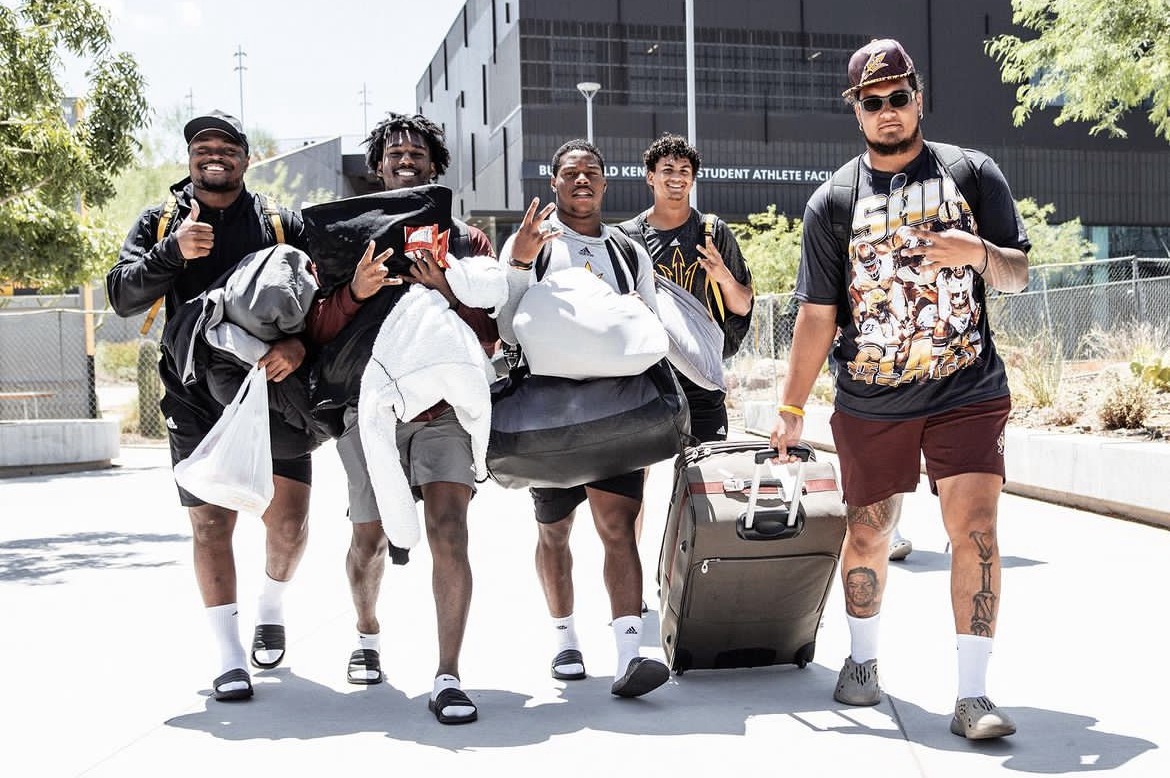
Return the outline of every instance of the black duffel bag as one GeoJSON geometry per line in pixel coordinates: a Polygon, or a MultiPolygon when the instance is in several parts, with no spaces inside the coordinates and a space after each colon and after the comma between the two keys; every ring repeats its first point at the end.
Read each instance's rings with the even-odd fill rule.
{"type": "Polygon", "coordinates": [[[487,466],[490,476],[501,485],[512,489],[532,486],[565,488],[617,476],[679,455],[690,438],[689,411],[686,399],[666,359],[639,375],[580,380],[530,375],[521,367],[492,386],[492,421],[487,453],[487,466]]]}

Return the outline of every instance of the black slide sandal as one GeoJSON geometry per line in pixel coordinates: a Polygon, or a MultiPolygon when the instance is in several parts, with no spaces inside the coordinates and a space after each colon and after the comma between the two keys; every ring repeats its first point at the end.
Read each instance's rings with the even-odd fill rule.
{"type": "Polygon", "coordinates": [[[428,699],[428,708],[435,716],[438,721],[443,724],[462,724],[474,722],[478,717],[477,708],[467,695],[460,689],[454,688],[446,688],[439,692],[434,700],[428,699]],[[451,716],[444,714],[443,710],[450,707],[469,707],[473,709],[471,714],[463,716],[451,716]]]}
{"type": "Polygon", "coordinates": [[[371,649],[359,649],[352,652],[347,668],[347,681],[352,684],[359,685],[371,685],[381,683],[383,679],[380,667],[380,656],[378,651],[371,649]],[[355,677],[354,672],[374,672],[378,675],[373,678],[355,677]]]}
{"type": "Polygon", "coordinates": [[[248,699],[253,696],[253,688],[247,671],[241,668],[235,668],[224,673],[213,681],[212,688],[214,699],[218,701],[236,701],[248,699]],[[246,688],[221,691],[220,687],[234,682],[243,682],[247,684],[246,688]]]}
{"type": "Polygon", "coordinates": [[[285,656],[285,629],[284,625],[260,624],[255,627],[250,659],[253,666],[262,669],[271,669],[280,665],[285,656]],[[266,663],[258,660],[256,652],[261,650],[272,651],[281,651],[280,655],[275,661],[266,663]]]}
{"type": "Polygon", "coordinates": [[[581,680],[587,677],[584,667],[583,657],[581,652],[576,649],[565,649],[556,655],[551,664],[551,673],[553,678],[559,680],[581,680]],[[558,671],[558,667],[578,663],[582,668],[581,672],[573,673],[569,673],[558,671]]]}

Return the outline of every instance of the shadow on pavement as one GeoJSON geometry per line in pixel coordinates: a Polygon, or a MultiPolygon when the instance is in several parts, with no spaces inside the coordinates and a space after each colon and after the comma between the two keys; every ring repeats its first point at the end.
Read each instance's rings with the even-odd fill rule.
{"type": "MultiPolygon", "coordinates": [[[[952,556],[948,553],[916,549],[904,560],[890,563],[890,570],[902,570],[914,573],[949,572],[952,556]]],[[[1001,569],[1022,568],[1049,564],[1044,561],[1012,556],[1002,556],[1001,561],[1001,569]]]]}
{"type": "Polygon", "coordinates": [[[21,582],[43,584],[58,584],[64,581],[47,579],[69,572],[87,569],[91,570],[153,568],[176,564],[175,560],[150,559],[134,548],[137,544],[189,543],[191,536],[176,534],[132,534],[113,532],[85,532],[74,534],[0,542],[0,582],[21,582]]]}
{"type": "Polygon", "coordinates": [[[745,734],[748,718],[761,715],[792,715],[808,707],[802,701],[828,699],[837,674],[811,664],[805,671],[790,667],[686,673],[685,678],[672,677],[666,686],[641,699],[619,699],[610,694],[612,676],[598,676],[571,683],[549,681],[562,687],[556,701],[534,704],[531,696],[503,690],[466,689],[479,709],[479,722],[463,726],[439,725],[426,707],[427,695],[411,697],[385,683],[342,693],[281,669],[255,675],[256,695],[251,701],[233,704],[208,700],[205,710],[169,719],[167,726],[199,731],[230,740],[269,739],[310,739],[379,731],[391,739],[452,750],[482,747],[507,747],[541,743],[555,736],[587,729],[637,735],[745,734]],[[761,685],[774,687],[774,693],[761,694],[761,685]]]}
{"type": "Polygon", "coordinates": [[[208,699],[206,709],[167,720],[167,726],[207,733],[226,740],[304,740],[362,733],[381,733],[392,740],[455,751],[486,747],[509,747],[542,743],[554,736],[588,729],[633,735],[746,734],[748,719],[759,716],[785,716],[815,732],[877,737],[907,741],[928,750],[985,754],[1011,770],[1045,774],[1104,771],[1119,767],[1158,746],[1144,739],[1094,730],[1097,720],[1089,716],[1026,707],[1006,708],[1020,727],[1020,734],[1003,740],[968,741],[949,733],[949,715],[938,715],[904,700],[887,697],[875,708],[844,708],[830,700],[836,672],[812,663],[805,670],[783,667],[748,670],[692,671],[683,677],[673,676],[665,687],[643,698],[625,701],[608,694],[612,677],[600,676],[563,685],[558,701],[534,704],[528,695],[502,690],[467,690],[479,709],[479,721],[462,727],[438,724],[426,707],[426,694],[410,697],[387,683],[340,692],[298,676],[283,668],[254,675],[256,697],[244,703],[218,703],[208,699]]]}
{"type": "Polygon", "coordinates": [[[903,739],[925,748],[943,751],[984,754],[1002,760],[1002,767],[1022,772],[1058,774],[1112,770],[1157,747],[1155,743],[1140,738],[1095,730],[1097,719],[1089,716],[1035,708],[1004,706],[1004,710],[1016,721],[1018,733],[1008,738],[971,742],[949,732],[950,714],[938,715],[905,700],[883,696],[882,708],[891,707],[901,726],[892,730],[869,726],[861,722],[864,717],[863,709],[837,706],[833,720],[804,720],[805,724],[815,731],[820,731],[903,739]]]}

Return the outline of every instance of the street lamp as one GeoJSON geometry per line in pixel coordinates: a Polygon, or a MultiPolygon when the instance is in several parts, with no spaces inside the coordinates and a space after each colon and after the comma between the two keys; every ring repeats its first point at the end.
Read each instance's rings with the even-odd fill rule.
{"type": "Polygon", "coordinates": [[[592,100],[595,94],[601,89],[601,85],[596,82],[581,82],[575,85],[587,101],[587,139],[591,144],[593,141],[593,121],[592,100]]]}

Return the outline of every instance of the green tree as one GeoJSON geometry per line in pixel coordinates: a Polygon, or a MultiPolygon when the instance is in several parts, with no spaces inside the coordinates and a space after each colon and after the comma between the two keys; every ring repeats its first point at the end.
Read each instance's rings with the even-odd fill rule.
{"type": "Polygon", "coordinates": [[[1031,266],[1061,263],[1069,263],[1092,259],[1096,252],[1096,246],[1083,237],[1083,230],[1079,218],[1053,224],[1049,219],[1056,210],[1053,204],[1040,205],[1032,198],[1025,198],[1016,202],[1033,246],[1027,255],[1031,266]]]}
{"type": "Polygon", "coordinates": [[[757,294],[788,293],[794,289],[801,248],[802,226],[800,219],[790,219],[778,213],[775,205],[769,205],[764,212],[748,215],[748,223],[730,225],[753,276],[753,285],[757,294]]]}
{"type": "Polygon", "coordinates": [[[133,161],[135,144],[132,133],[147,121],[143,80],[131,55],[112,52],[109,26],[105,15],[92,0],[25,0],[14,8],[0,4],[0,278],[54,290],[85,282],[103,270],[121,237],[80,208],[80,204],[99,205],[111,197],[115,175],[133,161]],[[64,52],[90,62],[77,120],[71,127],[66,116],[67,97],[58,78],[64,52]]]}
{"type": "Polygon", "coordinates": [[[1126,136],[1118,122],[1132,109],[1146,109],[1158,136],[1170,141],[1170,4],[1163,0],[1138,0],[1129,3],[1112,0],[1012,0],[1014,23],[1037,34],[1026,40],[1014,35],[1000,35],[987,43],[986,49],[1000,64],[1004,83],[1018,84],[1013,120],[1020,126],[1034,110],[1060,106],[1053,123],[1060,125],[1069,121],[1092,122],[1091,135],[1104,131],[1115,136],[1126,136]]]}

